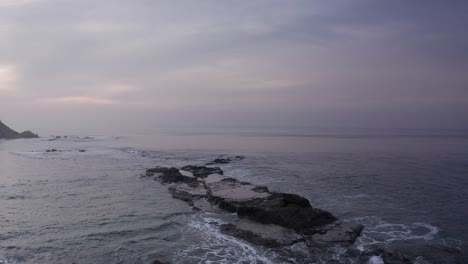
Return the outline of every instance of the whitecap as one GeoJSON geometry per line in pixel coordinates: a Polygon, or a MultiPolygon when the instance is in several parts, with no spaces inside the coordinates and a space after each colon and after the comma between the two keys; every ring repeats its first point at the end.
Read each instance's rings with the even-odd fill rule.
{"type": "Polygon", "coordinates": [[[377,256],[373,256],[368,260],[367,264],[384,264],[384,262],[382,258],[383,257],[377,256]]]}
{"type": "Polygon", "coordinates": [[[364,194],[359,194],[355,195],[351,195],[343,196],[345,198],[351,199],[362,198],[366,198],[370,197],[370,195],[364,194]]]}
{"type": "MultiPolygon", "coordinates": [[[[41,159],[45,158],[44,156],[45,152],[39,151],[25,151],[23,152],[10,152],[10,154],[11,154],[23,157],[34,159],[41,159]]],[[[2,264],[1,261],[0,264],[2,264]]]]}
{"type": "Polygon", "coordinates": [[[173,258],[173,262],[176,263],[182,260],[188,263],[248,263],[274,263],[268,258],[251,245],[244,242],[233,237],[222,234],[217,226],[224,223],[221,220],[209,217],[194,217],[189,223],[190,229],[195,233],[194,235],[202,239],[200,243],[192,245],[184,249],[177,252],[173,258]]]}
{"type": "Polygon", "coordinates": [[[389,223],[384,221],[377,217],[362,217],[360,218],[354,218],[347,221],[355,222],[364,225],[364,229],[360,237],[358,238],[356,243],[359,250],[364,250],[368,247],[375,244],[388,244],[395,241],[416,240],[422,240],[427,241],[436,239],[437,235],[441,229],[428,223],[411,223],[407,224],[389,223]]]}
{"type": "Polygon", "coordinates": [[[4,256],[0,255],[0,264],[15,264],[19,263],[16,258],[9,256],[4,256]]]}

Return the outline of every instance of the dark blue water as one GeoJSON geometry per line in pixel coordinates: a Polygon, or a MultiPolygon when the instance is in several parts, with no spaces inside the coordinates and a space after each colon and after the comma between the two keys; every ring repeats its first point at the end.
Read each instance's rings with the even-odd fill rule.
{"type": "MultiPolygon", "coordinates": [[[[367,227],[357,243],[362,247],[377,243],[388,243],[392,241],[430,241],[467,251],[468,231],[468,139],[461,134],[412,134],[382,135],[376,134],[270,133],[171,132],[161,133],[145,133],[128,137],[63,138],[52,141],[46,139],[0,141],[0,263],[150,263],[155,259],[178,263],[280,263],[274,253],[221,234],[210,222],[230,221],[232,215],[209,215],[193,212],[185,203],[171,198],[165,187],[154,181],[140,178],[145,168],[157,165],[174,166],[205,163],[220,154],[246,155],[246,160],[222,166],[226,174],[253,183],[266,185],[277,191],[298,193],[310,199],[313,205],[330,211],[341,219],[363,223],[367,227]],[[53,153],[44,152],[52,147],[63,151],[53,153]]],[[[337,252],[331,252],[329,258],[336,257],[337,252]]],[[[297,262],[307,263],[303,258],[297,262]]]]}

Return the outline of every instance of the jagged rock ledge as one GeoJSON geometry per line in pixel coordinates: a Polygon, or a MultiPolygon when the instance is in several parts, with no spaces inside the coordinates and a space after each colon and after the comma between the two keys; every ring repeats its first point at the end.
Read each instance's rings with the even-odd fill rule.
{"type": "Polygon", "coordinates": [[[287,246],[300,242],[305,242],[308,246],[316,248],[324,248],[339,244],[347,246],[352,245],[363,229],[361,225],[339,221],[336,217],[329,212],[313,207],[307,199],[295,194],[272,192],[266,187],[243,182],[231,177],[224,176],[222,170],[217,167],[196,166],[191,165],[180,168],[155,167],[146,171],[145,177],[149,177],[169,185],[168,189],[174,198],[185,201],[196,210],[213,212],[221,210],[237,214],[240,218],[232,223],[224,224],[219,226],[221,232],[247,241],[254,244],[272,248],[287,246]]]}

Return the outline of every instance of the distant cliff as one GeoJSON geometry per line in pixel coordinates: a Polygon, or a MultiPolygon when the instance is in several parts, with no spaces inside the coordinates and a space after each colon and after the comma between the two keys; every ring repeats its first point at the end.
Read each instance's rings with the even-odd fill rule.
{"type": "Polygon", "coordinates": [[[0,139],[9,139],[28,138],[36,138],[39,136],[38,135],[31,132],[32,131],[27,131],[20,133],[17,132],[13,130],[0,121],[0,139]]]}

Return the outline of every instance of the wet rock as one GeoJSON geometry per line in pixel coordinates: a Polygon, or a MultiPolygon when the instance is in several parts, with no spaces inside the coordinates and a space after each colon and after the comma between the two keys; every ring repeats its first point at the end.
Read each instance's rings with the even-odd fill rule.
{"type": "Polygon", "coordinates": [[[169,190],[173,197],[187,202],[192,206],[194,205],[193,201],[207,196],[208,193],[206,189],[202,186],[190,186],[185,183],[179,184],[178,185],[169,187],[169,190]]]}
{"type": "Polygon", "coordinates": [[[252,190],[258,193],[268,193],[269,191],[267,187],[263,186],[257,186],[252,189],[252,190]]]}
{"type": "Polygon", "coordinates": [[[181,168],[181,170],[192,172],[195,177],[206,178],[208,175],[213,174],[218,174],[223,175],[223,171],[218,167],[213,167],[199,166],[189,165],[181,168]]]}
{"type": "Polygon", "coordinates": [[[363,229],[362,225],[351,223],[346,223],[339,221],[333,223],[325,226],[323,226],[318,229],[310,229],[305,233],[316,233],[312,235],[308,235],[306,241],[309,246],[317,246],[324,245],[328,246],[331,244],[335,244],[350,245],[354,243],[357,238],[361,233],[363,229]]]}
{"type": "Polygon", "coordinates": [[[264,199],[257,199],[249,203],[244,203],[244,205],[239,206],[237,210],[238,217],[243,217],[257,221],[266,224],[274,224],[290,228],[299,232],[307,231],[307,229],[328,224],[338,220],[331,213],[317,208],[307,207],[301,207],[300,205],[292,203],[287,203],[281,196],[281,194],[276,194],[264,199]]]}
{"type": "Polygon", "coordinates": [[[197,182],[195,177],[184,176],[177,168],[155,167],[156,168],[149,169],[146,171],[146,175],[149,176],[153,176],[158,175],[158,180],[159,180],[163,183],[176,183],[180,182],[191,183],[197,182]]]}
{"type": "Polygon", "coordinates": [[[257,223],[247,220],[241,220],[234,224],[224,224],[219,227],[222,233],[236,237],[244,240],[256,245],[259,245],[271,248],[285,246],[289,246],[303,240],[302,236],[290,229],[275,225],[265,225],[257,223]]]}
{"type": "Polygon", "coordinates": [[[226,157],[222,156],[215,159],[211,162],[207,163],[207,165],[222,164],[227,164],[233,161],[239,161],[245,159],[245,157],[244,156],[226,157]]]}
{"type": "Polygon", "coordinates": [[[226,164],[231,162],[231,159],[229,158],[217,158],[210,163],[212,164],[226,164]]]}
{"type": "Polygon", "coordinates": [[[192,206],[194,210],[212,213],[221,213],[222,211],[221,209],[215,206],[211,206],[213,205],[205,198],[199,198],[201,199],[194,200],[192,206]]]}
{"type": "Polygon", "coordinates": [[[209,174],[204,180],[205,184],[211,184],[222,181],[223,180],[230,178],[225,176],[224,176],[220,174],[209,174]]]}
{"type": "Polygon", "coordinates": [[[255,191],[257,186],[250,184],[242,183],[232,178],[227,177],[218,181],[215,181],[211,178],[209,183],[206,183],[207,188],[210,190],[210,196],[213,202],[218,203],[222,201],[227,203],[231,203],[237,208],[242,204],[257,199],[266,198],[270,196],[270,193],[260,192],[255,191]]]}
{"type": "Polygon", "coordinates": [[[274,224],[293,229],[297,231],[331,223],[337,220],[331,213],[312,207],[307,199],[294,194],[289,194],[269,192],[267,188],[240,182],[232,178],[227,178],[217,182],[206,184],[210,192],[209,201],[230,212],[237,212],[239,217],[246,218],[265,224],[274,224]]]}

